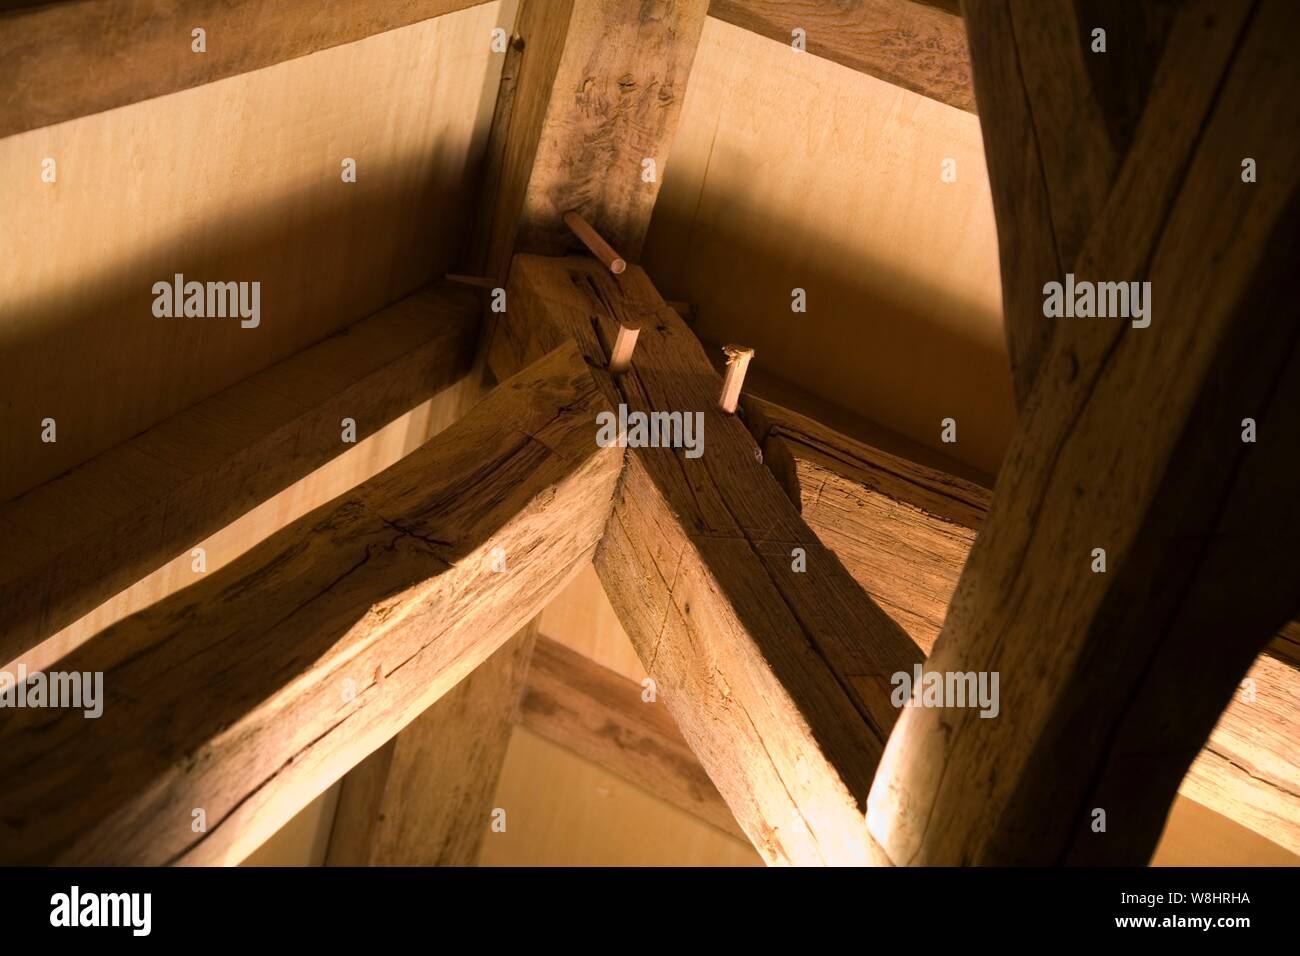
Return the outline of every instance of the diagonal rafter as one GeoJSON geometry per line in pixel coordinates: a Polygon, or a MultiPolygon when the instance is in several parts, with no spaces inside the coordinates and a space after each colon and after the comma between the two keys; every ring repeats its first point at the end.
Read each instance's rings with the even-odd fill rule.
{"type": "MultiPolygon", "coordinates": [[[[1070,862],[1145,863],[1154,847],[1178,784],[1257,653],[1296,611],[1300,572],[1293,546],[1300,519],[1291,479],[1300,463],[1300,336],[1290,314],[1288,252],[1300,238],[1300,115],[1290,91],[1300,79],[1289,45],[1300,25],[1294,4],[1264,0],[1246,11],[1244,31],[1220,56],[1218,5],[1191,3],[1177,10],[1159,69],[1138,99],[1143,106],[1128,150],[1095,219],[1073,219],[1085,233],[1073,271],[1091,281],[1150,281],[1154,301],[1149,328],[1133,328],[1126,318],[1056,319],[984,525],[971,553],[929,664],[935,672],[1000,672],[1001,716],[983,721],[969,711],[911,708],[896,727],[872,792],[868,823],[893,862],[923,864],[1070,862]],[[1270,175],[1250,183],[1242,177],[1243,147],[1270,175]],[[1105,573],[1090,570],[1095,547],[1107,551],[1105,573]],[[1245,418],[1258,422],[1258,442],[1242,441],[1245,418]]],[[[1057,6],[990,2],[966,7],[978,90],[982,71],[1019,52],[979,25],[992,22],[991,11],[1038,23],[1049,42],[1032,55],[1063,63],[1082,58],[1071,31],[1050,31],[1057,6]]],[[[1032,317],[1027,295],[1015,320],[1015,293],[1056,280],[1061,263],[1008,274],[1008,325],[1032,317]]],[[[1048,200],[1059,229],[1062,193],[1048,186],[1048,200]]],[[[1051,116],[1033,112],[1040,143],[1051,116]]],[[[991,145],[1006,133],[993,122],[984,132],[991,145]]],[[[990,144],[990,174],[1000,176],[990,144]]]]}
{"type": "Polygon", "coordinates": [[[864,828],[864,796],[896,711],[889,701],[889,676],[922,660],[916,645],[865,594],[801,520],[783,490],[758,459],[756,446],[740,420],[716,409],[721,381],[694,337],[636,266],[616,278],[591,259],[552,259],[523,255],[515,259],[507,289],[509,307],[498,323],[489,354],[490,367],[500,376],[568,338],[577,339],[589,363],[601,368],[620,323],[642,327],[631,369],[616,379],[600,374],[611,404],[625,404],[629,410],[703,415],[703,454],[690,457],[680,448],[632,448],[595,564],[603,585],[663,699],[737,820],[767,861],[777,863],[865,863],[881,861],[864,828]]]}
{"type": "Polygon", "coordinates": [[[497,388],[466,417],[409,456],[347,494],[291,524],[230,565],[98,635],[59,663],[61,672],[103,672],[102,716],[85,720],[81,711],[18,710],[0,725],[0,762],[7,783],[0,797],[0,854],[7,863],[51,862],[101,864],[213,863],[242,857],[333,781],[436,701],[529,620],[590,560],[607,518],[623,452],[593,443],[591,420],[606,405],[577,351],[570,345],[546,356],[497,388]]]}
{"type": "MultiPolygon", "coordinates": [[[[514,249],[563,248],[571,241],[561,216],[577,208],[597,221],[631,253],[638,251],[647,228],[683,102],[686,80],[703,25],[706,0],[669,0],[661,3],[631,4],[618,0],[522,0],[505,58],[486,156],[479,219],[464,262],[502,283],[514,249]]],[[[425,775],[429,760],[442,761],[442,775],[436,785],[458,793],[476,790],[490,798],[508,742],[509,722],[480,716],[499,713],[498,695],[516,698],[521,670],[509,657],[496,656],[482,665],[490,671],[459,692],[458,710],[447,707],[407,728],[376,758],[348,778],[335,820],[335,837],[348,836],[348,847],[330,851],[334,859],[358,859],[365,834],[397,831],[423,834],[426,839],[407,846],[405,858],[372,846],[370,858],[433,862],[469,856],[466,840],[449,836],[447,845],[462,854],[456,858],[438,849],[437,834],[482,833],[481,807],[472,800],[461,804],[464,820],[451,819],[450,805],[422,798],[395,804],[400,781],[425,775]],[[476,780],[449,779],[466,765],[455,762],[473,757],[476,780]]]]}

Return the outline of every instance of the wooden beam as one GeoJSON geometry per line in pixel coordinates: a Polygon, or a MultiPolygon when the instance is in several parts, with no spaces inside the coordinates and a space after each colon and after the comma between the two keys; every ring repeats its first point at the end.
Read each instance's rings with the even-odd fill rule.
{"type": "Polygon", "coordinates": [[[1082,245],[1108,201],[1124,163],[1150,162],[1151,156],[1129,158],[1148,93],[1171,122],[1160,161],[1163,174],[1148,181],[1161,192],[1144,200],[1154,215],[1145,228],[1156,229],[1173,198],[1174,173],[1188,161],[1199,127],[1254,4],[1193,0],[1171,21],[1176,6],[1154,2],[1100,5],[1083,0],[1031,4],[1000,0],[967,0],[964,10],[999,241],[1006,333],[1017,403],[1023,407],[1048,348],[1055,325],[1043,315],[1043,283],[1075,271],[1082,245]],[[1106,30],[1106,53],[1092,53],[1092,29],[1106,30]],[[1189,72],[1177,69],[1194,57],[1201,65],[1189,72]]]}
{"type": "Polygon", "coordinates": [[[744,833],[661,702],[645,700],[643,686],[546,637],[540,637],[537,643],[518,717],[523,726],[626,779],[670,803],[743,840],[744,833]]]}
{"type": "MultiPolygon", "coordinates": [[[[607,249],[608,245],[579,214],[585,214],[632,254],[640,252],[681,105],[682,91],[703,23],[706,0],[671,0],[667,3],[637,6],[614,0],[523,0],[504,65],[488,144],[480,199],[481,215],[467,254],[467,268],[487,273],[489,286],[502,283],[516,244],[567,247],[571,237],[563,216],[580,224],[607,249]],[[643,179],[645,159],[653,161],[652,176],[643,179]]],[[[612,252],[611,267],[621,271],[625,262],[612,252]]],[[[490,338],[491,321],[480,338],[483,352],[490,338]]],[[[419,745],[398,740],[393,746],[405,751],[419,745]]]]}
{"type": "Polygon", "coordinates": [[[482,0],[381,0],[343,6],[323,0],[290,3],[253,0],[118,0],[112,3],[48,2],[0,12],[0,138],[237,75],[486,2],[482,0]],[[194,52],[192,30],[205,30],[205,52],[194,52]]]}
{"type": "Polygon", "coordinates": [[[806,51],[965,111],[976,112],[976,103],[962,17],[954,8],[907,0],[711,0],[709,15],[791,46],[795,29],[803,29],[806,51]]]}
{"type": "Polygon", "coordinates": [[[1295,668],[1270,654],[1259,655],[1247,674],[1242,689],[1235,693],[1180,786],[1179,792],[1300,856],[1300,763],[1296,743],[1300,738],[1300,679],[1295,668]]]}
{"type": "Polygon", "coordinates": [[[503,281],[514,251],[561,253],[576,243],[562,219],[564,213],[575,210],[624,257],[638,259],[684,98],[684,89],[704,20],[707,0],[667,0],[655,3],[629,3],[624,0],[521,0],[516,29],[524,47],[517,82],[513,85],[504,147],[489,146],[489,154],[503,152],[490,217],[483,225],[488,234],[485,273],[503,281]]]}
{"type": "Polygon", "coordinates": [[[351,770],[343,780],[326,859],[328,866],[474,866],[491,822],[492,803],[517,711],[536,636],[536,618],[397,735],[351,770]]]}
{"type": "Polygon", "coordinates": [[[14,661],[46,638],[345,450],[342,419],[353,419],[358,441],[463,377],[472,367],[480,308],[473,293],[451,286],[425,289],[194,406],[76,468],[0,506],[0,532],[9,544],[0,554],[0,663],[14,661]]]}
{"type": "Polygon", "coordinates": [[[588,363],[602,371],[620,325],[641,326],[634,362],[616,384],[603,371],[596,372],[612,404],[625,404],[629,412],[658,411],[702,416],[703,443],[696,449],[631,448],[610,524],[595,558],[602,583],[670,712],[750,839],[768,862],[863,863],[878,859],[863,824],[864,797],[885,737],[898,714],[889,701],[889,675],[921,662],[920,652],[895,623],[873,604],[800,518],[780,486],[758,460],[757,448],[742,422],[716,408],[721,381],[694,337],[637,266],[616,277],[593,259],[550,259],[516,256],[507,290],[510,309],[499,320],[488,358],[498,376],[570,337],[580,342],[588,363]]]}
{"type": "MultiPolygon", "coordinates": [[[[745,838],[715,788],[698,783],[708,779],[670,718],[658,707],[641,701],[642,686],[545,637],[540,637],[519,719],[523,727],[711,824],[745,838]]],[[[1297,859],[1191,799],[1181,797],[1174,807],[1154,864],[1198,862],[1212,866],[1227,860],[1236,865],[1288,865],[1297,859]]]]}
{"type": "MultiPolygon", "coordinates": [[[[750,397],[745,406],[747,418],[768,464],[795,494],[804,520],[866,591],[928,655],[939,634],[972,544],[988,510],[990,493],[978,485],[873,448],[775,404],[750,397]]],[[[1300,756],[1293,742],[1300,737],[1300,672],[1285,659],[1286,630],[1258,657],[1182,783],[1180,792],[1293,852],[1300,853],[1300,756]]]]}
{"type": "Polygon", "coordinates": [[[1078,257],[1077,273],[1095,280],[1149,280],[1156,298],[1150,327],[1134,329],[1126,319],[1060,319],[1004,464],[988,519],[976,541],[928,667],[937,673],[996,672],[1001,675],[1000,715],[986,720],[968,710],[910,707],[894,731],[871,795],[868,824],[893,861],[903,863],[1146,862],[1178,786],[1259,650],[1298,609],[1300,506],[1292,488],[1300,457],[1300,329],[1275,317],[1292,311],[1289,251],[1300,239],[1300,107],[1292,95],[1300,74],[1289,45],[1300,30],[1300,11],[1291,3],[1262,0],[1229,57],[1213,56],[1222,40],[1205,24],[1206,8],[1193,2],[1180,9],[1121,172],[1078,257]],[[1270,176],[1242,182],[1243,144],[1270,176]],[[1242,442],[1242,419],[1255,418],[1263,441],[1242,442]],[[1106,571],[1094,574],[1095,548],[1105,548],[1106,571]],[[1099,809],[1106,813],[1104,833],[1094,828],[1099,809]],[[1218,91],[1201,97],[1202,82],[1218,91]]]}
{"type": "Polygon", "coordinates": [[[461,420],[414,453],[346,495],[303,517],[217,573],[107,630],[60,662],[61,671],[103,672],[103,716],[85,721],[80,711],[17,709],[0,724],[0,768],[7,782],[0,799],[0,857],[7,863],[159,864],[217,862],[241,858],[332,782],[395,734],[471,671],[542,608],[591,557],[609,513],[623,452],[593,442],[593,417],[606,407],[577,350],[567,345],[505,382],[461,420]],[[206,831],[192,831],[196,809],[206,817],[206,831]]]}

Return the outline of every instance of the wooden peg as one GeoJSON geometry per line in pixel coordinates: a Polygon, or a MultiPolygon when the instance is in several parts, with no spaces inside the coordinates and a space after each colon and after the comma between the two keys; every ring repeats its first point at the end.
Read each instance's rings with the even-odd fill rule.
{"type": "Polygon", "coordinates": [[[563,219],[566,224],[594,256],[607,266],[612,273],[617,274],[624,272],[626,268],[626,262],[575,210],[564,213],[563,219]]]}
{"type": "Polygon", "coordinates": [[[735,414],[744,379],[748,365],[755,353],[752,348],[735,345],[726,345],[722,348],[727,357],[725,373],[719,404],[720,409],[729,414],[735,414]]]}
{"type": "Polygon", "coordinates": [[[639,327],[628,327],[620,324],[616,339],[611,352],[609,367],[610,373],[615,374],[626,372],[630,366],[633,353],[639,333],[639,327]]]}

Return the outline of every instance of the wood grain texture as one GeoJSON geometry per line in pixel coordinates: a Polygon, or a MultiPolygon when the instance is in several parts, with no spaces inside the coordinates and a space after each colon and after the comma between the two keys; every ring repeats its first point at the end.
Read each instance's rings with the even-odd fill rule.
{"type": "Polygon", "coordinates": [[[909,0],[710,0],[709,15],[791,46],[793,29],[805,30],[806,51],[963,110],[975,112],[976,106],[962,16],[956,12],[909,0]]]}
{"type": "MultiPolygon", "coordinates": [[[[462,266],[468,273],[482,277],[496,274],[489,271],[489,255],[493,229],[503,188],[519,188],[517,182],[509,183],[505,181],[507,149],[511,146],[510,129],[514,121],[515,103],[523,62],[525,42],[517,30],[512,34],[505,53],[486,145],[477,201],[477,210],[472,227],[470,245],[463,255],[462,266]]],[[[497,280],[493,277],[490,282],[495,286],[497,280]]],[[[515,180],[521,178],[516,171],[515,180]]]]}
{"type": "MultiPolygon", "coordinates": [[[[787,470],[804,519],[868,594],[929,654],[937,640],[976,533],[987,513],[990,493],[977,485],[865,445],[770,402],[750,398],[746,411],[769,468],[787,470]]],[[[1180,793],[1295,853],[1300,853],[1300,749],[1300,671],[1272,655],[1284,636],[1280,636],[1252,663],[1242,690],[1235,694],[1180,786],[1180,793]]]]}
{"type": "Polygon", "coordinates": [[[565,338],[577,338],[592,366],[602,369],[619,323],[643,328],[630,372],[614,381],[601,377],[612,404],[624,401],[630,410],[694,411],[704,415],[704,452],[695,460],[671,448],[632,449],[616,499],[615,512],[595,560],[602,583],[668,708],[743,828],[768,862],[864,863],[875,858],[862,821],[863,797],[883,740],[898,713],[889,702],[888,678],[922,659],[916,646],[861,590],[802,520],[781,488],[757,459],[757,449],[741,421],[716,409],[720,379],[679,315],[665,305],[639,267],[615,277],[592,259],[559,260],[520,255],[511,268],[509,311],[497,327],[488,360],[499,375],[565,338]],[[795,548],[804,549],[811,574],[794,571],[795,548]]]}
{"type": "MultiPolygon", "coordinates": [[[[964,10],[998,230],[1007,342],[1017,403],[1023,407],[1049,346],[1054,323],[1043,316],[1043,284],[1080,270],[1077,261],[1084,241],[1108,204],[1119,200],[1111,194],[1125,162],[1159,162],[1164,169],[1177,170],[1187,162],[1203,117],[1254,4],[1197,0],[1179,7],[1159,0],[1100,5],[1082,0],[966,0],[964,10]],[[1148,124],[1149,135],[1165,138],[1161,156],[1134,147],[1144,108],[1163,118],[1148,124]],[[1092,29],[1106,29],[1107,52],[1092,53],[1092,29]],[[1200,65],[1192,72],[1183,67],[1192,60],[1200,65]]],[[[1166,186],[1159,194],[1143,198],[1151,212],[1136,228],[1156,229],[1173,198],[1174,176],[1151,177],[1146,184],[1166,186]]]]}
{"type": "Polygon", "coordinates": [[[0,138],[230,77],[486,2],[482,0],[390,0],[338,3],[321,0],[185,0],[117,0],[113,2],[50,2],[0,13],[0,138]],[[192,50],[192,31],[199,26],[206,30],[206,53],[192,50]]]}
{"type": "Polygon", "coordinates": [[[746,401],[747,419],[763,452],[764,460],[794,496],[802,517],[876,603],[900,625],[927,655],[938,635],[959,576],[987,509],[990,493],[980,486],[849,439],[810,419],[760,399],[751,398],[746,401]]]}
{"type": "Polygon", "coordinates": [[[520,722],[532,732],[570,750],[742,840],[745,836],[661,701],[644,699],[644,686],[598,664],[559,643],[545,638],[538,640],[519,713],[520,722]]]}
{"type": "Polygon", "coordinates": [[[8,784],[0,798],[0,842],[5,862],[208,863],[241,858],[330,784],[426,709],[529,620],[590,558],[604,527],[623,458],[620,449],[595,446],[591,422],[604,401],[575,348],[569,345],[505,382],[467,416],[430,443],[351,493],[305,516],[218,573],[101,634],[61,662],[64,670],[104,672],[104,715],[86,722],[80,712],[23,709],[0,726],[0,759],[8,784]],[[191,831],[192,808],[206,810],[206,832],[191,831]],[[503,573],[492,569],[500,555],[507,561],[503,573]]]}
{"type": "Polygon", "coordinates": [[[0,501],[7,501],[414,292],[445,273],[464,239],[473,197],[470,187],[489,121],[501,57],[487,46],[500,5],[489,3],[193,89],[0,139],[0,206],[12,254],[0,258],[0,416],[0,501]],[[180,272],[190,281],[259,281],[261,316],[257,328],[242,328],[236,319],[154,316],[152,286],[180,272]],[[58,443],[42,443],[40,422],[48,416],[57,420],[58,443]],[[342,159],[356,159],[357,182],[342,182],[342,159]],[[43,159],[57,161],[57,181],[41,182],[43,159]]]}
{"type": "Polygon", "coordinates": [[[1179,784],[1256,655],[1296,610],[1300,573],[1293,550],[1300,514],[1290,477],[1300,465],[1300,349],[1296,324],[1275,321],[1290,305],[1290,270],[1284,253],[1300,236],[1300,112],[1289,92],[1300,79],[1288,45],[1300,29],[1300,12],[1290,3],[1262,2],[1199,117],[1177,76],[1204,76],[1205,51],[1169,45],[1111,199],[1083,245],[1078,272],[1087,276],[1148,279],[1158,293],[1151,328],[1133,330],[1125,320],[1061,321],[1025,408],[986,522],[973,548],[929,665],[936,672],[996,671],[1001,674],[1001,715],[982,720],[970,712],[911,707],[898,724],[873,788],[868,820],[893,861],[914,863],[1147,862],[1179,784]],[[1278,176],[1248,185],[1240,177],[1242,142],[1278,176]],[[1240,422],[1249,413],[1268,431],[1266,443],[1242,443],[1240,422]],[[1170,167],[1168,158],[1183,129],[1190,129],[1187,162],[1170,167]],[[1091,548],[1107,549],[1107,573],[1090,572],[1091,548]],[[1092,809],[1107,810],[1107,831],[1092,832],[1092,809]]]}
{"type": "Polygon", "coordinates": [[[474,866],[491,823],[492,805],[534,646],[536,618],[398,734],[355,767],[344,777],[325,864],[332,866],[474,866]]]}
{"type": "MultiPolygon", "coordinates": [[[[207,573],[218,571],[285,526],[383,471],[427,442],[463,415],[465,399],[469,393],[478,394],[474,381],[467,377],[397,418],[273,496],[265,500],[197,544],[205,552],[207,573]]],[[[12,671],[20,663],[25,663],[29,673],[46,668],[108,627],[195,583],[194,557],[188,549],[46,640],[7,668],[12,671]]]]}
{"type": "MultiPolygon", "coordinates": [[[[641,683],[602,666],[550,638],[541,638],[529,675],[529,687],[519,714],[523,727],[716,827],[721,817],[730,833],[737,826],[714,787],[697,791],[695,781],[704,774],[671,720],[664,724],[662,711],[641,701],[641,683]]],[[[1151,860],[1152,866],[1300,866],[1295,847],[1280,839],[1276,818],[1258,817],[1248,826],[1223,814],[1228,811],[1245,821],[1268,802],[1258,798],[1248,806],[1228,807],[1213,790],[1189,789],[1185,782],[1151,860]],[[1187,795],[1209,796],[1220,804],[1218,813],[1187,795]]],[[[583,815],[556,820],[559,832],[551,831],[549,851],[554,855],[535,861],[555,863],[567,851],[556,845],[589,842],[590,819],[583,815]]],[[[622,830],[655,831],[657,820],[654,814],[633,815],[634,807],[628,806],[622,830]]],[[[521,859],[498,847],[489,855],[493,862],[509,865],[521,859]]],[[[731,857],[720,847],[717,855],[697,861],[704,864],[732,863],[731,857]]],[[[1198,774],[1195,766],[1187,779],[1214,783],[1209,774],[1198,774]]],[[[604,861],[624,866],[637,861],[614,855],[604,861]]],[[[565,631],[566,644],[592,636],[565,631]]],[[[1240,793],[1240,781],[1228,774],[1227,788],[1240,793]]],[[[616,832],[602,834],[606,841],[622,848],[616,832]]],[[[555,780],[555,768],[533,768],[555,780]]],[[[585,768],[572,767],[568,775],[581,776],[585,768]]],[[[1198,760],[1215,759],[1208,748],[1198,760]]],[[[610,797],[610,788],[600,786],[599,791],[610,797]]],[[[1266,691],[1261,682],[1261,701],[1266,691]]]]}
{"type": "Polygon", "coordinates": [[[351,417],[359,441],[461,379],[470,369],[477,337],[479,308],[474,296],[460,288],[429,288],[208,399],[0,507],[0,532],[10,545],[0,554],[0,661],[16,660],[55,632],[300,479],[346,449],[341,421],[351,417]]]}
{"type": "Polygon", "coordinates": [[[1269,839],[1294,854],[1300,855],[1300,726],[1300,677],[1293,666],[1265,654],[1258,658],[1219,719],[1207,743],[1195,759],[1180,788],[1181,793],[1269,839]]]}
{"type": "Polygon", "coordinates": [[[561,219],[564,212],[576,209],[625,259],[638,259],[682,105],[683,92],[705,17],[707,0],[651,0],[642,4],[619,0],[521,0],[516,29],[524,45],[506,138],[503,166],[489,230],[487,275],[503,280],[514,251],[561,253],[577,244],[561,219]],[[642,178],[644,159],[654,159],[657,173],[651,182],[642,178]]]}
{"type": "Polygon", "coordinates": [[[1300,622],[1292,621],[1285,626],[1270,646],[1270,651],[1275,657],[1288,663],[1293,667],[1300,668],[1300,622]]]}

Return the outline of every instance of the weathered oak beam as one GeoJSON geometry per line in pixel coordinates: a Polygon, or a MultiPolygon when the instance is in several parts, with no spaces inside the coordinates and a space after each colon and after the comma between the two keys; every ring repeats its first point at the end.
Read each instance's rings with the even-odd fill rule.
{"type": "Polygon", "coordinates": [[[511,88],[504,147],[489,146],[489,155],[503,152],[499,171],[489,174],[495,183],[490,216],[483,225],[487,233],[485,274],[503,281],[514,252],[561,253],[575,244],[561,216],[574,209],[630,261],[639,257],[682,105],[685,86],[705,16],[706,0],[664,0],[652,3],[629,3],[624,0],[521,0],[516,26],[523,48],[516,81],[511,88]],[[653,163],[653,177],[648,176],[647,159],[653,163]]]}
{"type": "Polygon", "coordinates": [[[353,419],[358,441],[468,374],[473,360],[480,308],[473,294],[457,286],[425,289],[194,406],[47,483],[0,506],[0,532],[7,544],[0,552],[0,664],[15,660],[52,634],[345,450],[342,419],[353,419]]]}
{"type": "Polygon", "coordinates": [[[1075,271],[1082,245],[1109,201],[1124,164],[1158,162],[1161,173],[1145,181],[1157,193],[1142,198],[1146,213],[1128,231],[1157,229],[1174,197],[1175,173],[1187,163],[1203,117],[1218,88],[1218,81],[1255,4],[1194,0],[1181,8],[1157,1],[1099,5],[1085,0],[1022,2],[1018,0],[965,0],[963,9],[998,232],[1006,334],[1017,403],[1023,407],[1049,346],[1055,324],[1043,315],[1043,284],[1075,271]],[[1166,126],[1147,135],[1163,137],[1162,151],[1137,151],[1139,122],[1144,109],[1164,117],[1166,126]],[[1106,52],[1093,53],[1094,29],[1105,30],[1106,52]]]}
{"type": "MultiPolygon", "coordinates": [[[[1258,652],[1298,609],[1300,506],[1293,488],[1300,452],[1300,325],[1277,317],[1294,314],[1289,252],[1300,240],[1300,109],[1291,93],[1300,77],[1291,46],[1300,29],[1296,5],[1262,0],[1230,55],[1216,56],[1222,38],[1206,35],[1206,7],[1195,3],[1180,8],[1118,179],[1082,245],[1075,271],[1091,280],[1150,280],[1155,302],[1150,327],[1134,329],[1126,319],[1059,319],[999,479],[988,518],[976,541],[928,667],[935,672],[1000,672],[1001,716],[983,720],[970,710],[909,707],[893,733],[871,796],[868,824],[893,861],[901,863],[1146,862],[1179,784],[1258,652]],[[1243,182],[1243,144],[1269,176],[1243,182]],[[1243,443],[1242,419],[1255,419],[1261,439],[1243,443]],[[1106,572],[1093,572],[1096,547],[1106,551],[1106,572]],[[1094,829],[1098,809],[1105,812],[1106,831],[1094,829]]],[[[1041,284],[1059,276],[1037,272],[1023,282],[1041,284]]]]}
{"type": "MultiPolygon", "coordinates": [[[[562,215],[576,209],[590,216],[629,250],[638,251],[650,220],[660,176],[675,129],[686,78],[703,23],[706,0],[683,0],[637,5],[614,0],[522,0],[503,67],[488,143],[480,194],[480,215],[464,259],[465,267],[503,283],[515,247],[564,249],[571,239],[562,215]],[[653,163],[653,176],[644,179],[644,159],[653,163]]],[[[396,753],[417,753],[431,736],[412,727],[390,745],[396,753]]],[[[404,831],[441,828],[440,820],[422,821],[429,813],[417,807],[407,809],[414,819],[390,824],[404,831]]],[[[401,778],[401,767],[388,763],[386,772],[375,762],[366,786],[375,791],[393,786],[378,783],[384,773],[401,778]]],[[[481,339],[480,359],[490,339],[492,311],[481,339]]],[[[467,735],[470,727],[443,729],[444,734],[467,735]]],[[[499,763],[486,771],[495,778],[499,763]]]]}
{"type": "Polygon", "coordinates": [[[625,403],[629,412],[661,412],[703,416],[701,454],[667,447],[630,449],[611,522],[595,558],[602,583],[669,710],[747,835],[768,862],[865,863],[880,859],[865,831],[863,797],[896,711],[890,703],[889,676],[922,660],[917,647],[864,593],[800,518],[782,488],[758,460],[757,448],[740,420],[717,409],[721,380],[692,334],[636,266],[616,277],[593,259],[547,259],[523,254],[515,258],[507,290],[509,307],[498,323],[488,356],[499,376],[570,337],[577,340],[592,367],[603,370],[619,324],[642,328],[629,372],[614,378],[599,374],[612,404],[625,403]]]}
{"type": "MultiPolygon", "coordinates": [[[[797,498],[804,519],[862,587],[928,655],[938,636],[977,530],[987,514],[990,493],[979,486],[858,442],[806,417],[755,397],[747,400],[747,419],[768,463],[797,498]]],[[[1300,854],[1300,718],[1300,673],[1286,658],[1285,629],[1256,660],[1181,785],[1180,792],[1286,848],[1300,854]]]]}
{"type": "Polygon", "coordinates": [[[46,2],[0,12],[0,138],[234,76],[485,2],[481,0],[378,0],[343,5],[322,0],[292,2],[256,0],[116,0],[110,3],[46,2]],[[194,51],[192,32],[198,27],[206,31],[204,52],[194,51]]]}
{"type": "Polygon", "coordinates": [[[591,557],[606,523],[623,456],[619,448],[596,446],[592,422],[605,401],[575,348],[558,349],[500,386],[461,421],[357,489],[295,522],[217,573],[98,635],[59,663],[61,671],[103,672],[103,715],[87,721],[78,710],[13,710],[0,725],[0,859],[7,863],[212,863],[243,857],[311,799],[426,709],[536,614],[591,557]],[[207,829],[196,833],[194,810],[202,810],[207,829]]]}
{"type": "Polygon", "coordinates": [[[746,421],[763,452],[764,461],[782,483],[810,527],[864,589],[927,654],[937,638],[962,567],[987,510],[991,492],[977,484],[891,454],[845,436],[805,416],[754,396],[745,402],[746,421]]]}
{"type": "Polygon", "coordinates": [[[643,686],[548,638],[540,637],[534,653],[519,713],[521,725],[638,785],[658,797],[742,839],[747,838],[660,700],[645,701],[643,686]]]}
{"type": "Polygon", "coordinates": [[[976,103],[962,17],[952,5],[929,4],[910,0],[710,0],[709,15],[791,46],[795,29],[804,30],[806,51],[965,111],[976,112],[976,103]]]}
{"type": "Polygon", "coordinates": [[[351,770],[343,780],[326,858],[328,866],[474,866],[491,822],[492,802],[518,708],[536,637],[536,618],[398,734],[351,770]]]}

